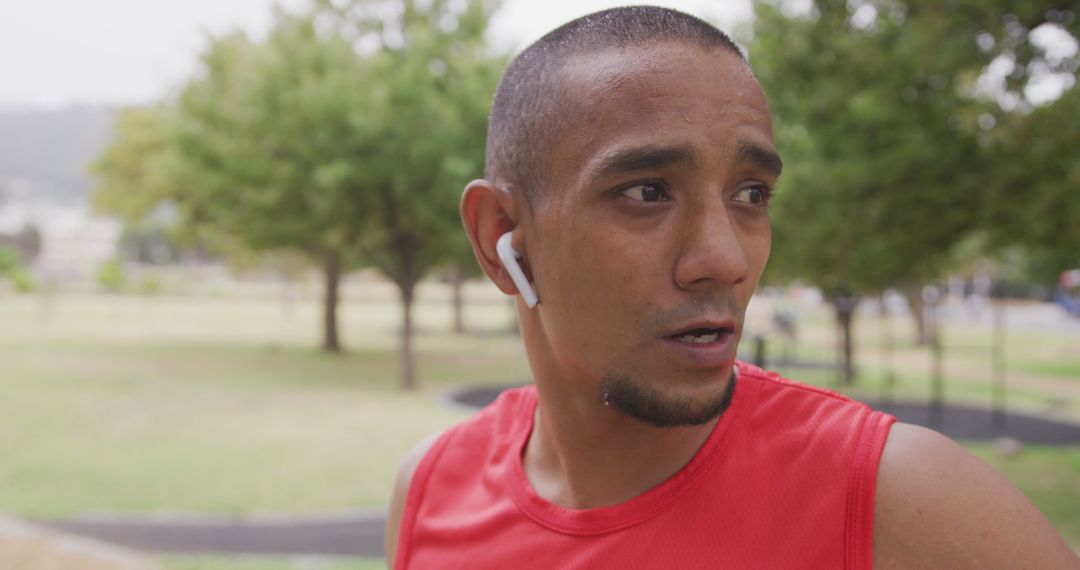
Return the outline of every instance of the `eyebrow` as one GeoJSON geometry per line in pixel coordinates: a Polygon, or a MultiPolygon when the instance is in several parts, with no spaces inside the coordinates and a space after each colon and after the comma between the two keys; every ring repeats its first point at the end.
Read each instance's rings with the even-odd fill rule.
{"type": "Polygon", "coordinates": [[[779,177],[783,168],[783,163],[778,153],[768,148],[756,144],[745,142],[741,142],[737,148],[736,155],[739,162],[749,163],[764,169],[775,177],[779,177]]]}
{"type": "Polygon", "coordinates": [[[643,146],[620,149],[601,159],[593,171],[599,174],[624,173],[657,169],[677,163],[693,164],[697,158],[692,146],[643,146]]]}

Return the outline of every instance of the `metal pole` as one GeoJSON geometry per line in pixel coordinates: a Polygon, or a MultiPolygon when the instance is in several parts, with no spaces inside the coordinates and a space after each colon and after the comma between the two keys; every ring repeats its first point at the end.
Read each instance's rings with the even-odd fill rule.
{"type": "Polygon", "coordinates": [[[890,316],[886,302],[887,295],[882,294],[880,309],[881,322],[880,322],[885,372],[885,376],[882,386],[881,405],[889,409],[894,403],[895,381],[896,383],[894,364],[894,340],[890,316]]]}
{"type": "Polygon", "coordinates": [[[993,402],[992,425],[997,432],[1001,433],[1005,431],[1007,422],[1006,397],[1005,348],[1005,308],[1003,302],[995,303],[993,316],[994,330],[992,350],[993,372],[993,402]]]}
{"type": "Polygon", "coordinates": [[[932,334],[931,345],[932,355],[930,424],[939,428],[943,423],[944,419],[943,401],[944,397],[942,335],[939,319],[938,302],[938,297],[935,290],[931,296],[931,302],[927,303],[928,311],[928,322],[931,326],[932,334]]]}

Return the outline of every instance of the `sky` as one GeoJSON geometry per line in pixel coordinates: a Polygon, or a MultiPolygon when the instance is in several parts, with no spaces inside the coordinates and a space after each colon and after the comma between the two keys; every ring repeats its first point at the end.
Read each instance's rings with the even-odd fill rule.
{"type": "MultiPolygon", "coordinates": [[[[272,0],[0,0],[0,110],[28,110],[61,108],[76,105],[126,105],[151,103],[175,91],[196,70],[198,53],[206,46],[206,34],[220,34],[240,27],[256,36],[266,32],[272,20],[272,0]]],[[[615,0],[506,0],[492,23],[492,39],[500,46],[522,48],[556,26],[586,13],[627,3],[615,0]]],[[[750,0],[649,0],[649,3],[675,8],[703,17],[727,29],[752,17],[750,0]]],[[[304,0],[277,0],[284,7],[305,6],[304,0]]]]}

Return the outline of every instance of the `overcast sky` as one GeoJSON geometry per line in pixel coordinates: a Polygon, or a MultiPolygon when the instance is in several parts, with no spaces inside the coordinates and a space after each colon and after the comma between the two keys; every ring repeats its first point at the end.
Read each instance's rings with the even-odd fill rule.
{"type": "MultiPolygon", "coordinates": [[[[181,84],[195,70],[197,54],[206,46],[205,32],[220,33],[239,27],[257,35],[265,32],[271,22],[271,0],[0,0],[0,110],[54,108],[77,104],[138,104],[160,99],[181,84]]],[[[493,23],[493,39],[503,45],[523,47],[554,27],[581,15],[628,2],[615,0],[507,0],[493,23]]],[[[652,0],[648,3],[676,8],[711,20],[726,29],[751,17],[750,0],[652,0]]],[[[304,6],[304,0],[280,0],[287,7],[304,6]]]]}

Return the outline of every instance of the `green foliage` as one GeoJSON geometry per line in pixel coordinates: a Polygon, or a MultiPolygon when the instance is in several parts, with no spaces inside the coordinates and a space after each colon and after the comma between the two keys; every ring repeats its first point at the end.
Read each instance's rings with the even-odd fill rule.
{"type": "Polygon", "coordinates": [[[751,58],[775,114],[778,147],[788,162],[780,195],[774,206],[776,239],[773,274],[803,277],[829,291],[877,292],[887,287],[923,283],[939,275],[949,260],[949,250],[977,224],[977,197],[984,184],[987,158],[978,141],[977,118],[990,104],[964,95],[992,56],[980,50],[974,39],[993,14],[978,14],[973,4],[964,8],[973,18],[964,21],[939,3],[913,0],[906,2],[817,2],[811,15],[791,16],[769,3],[759,2],[751,58]]]}
{"type": "Polygon", "coordinates": [[[4,275],[13,269],[22,265],[18,254],[15,250],[8,247],[0,246],[0,275],[4,275]]]}
{"type": "Polygon", "coordinates": [[[298,252],[322,265],[327,279],[324,347],[337,350],[335,306],[337,280],[342,272],[363,262],[377,265],[398,285],[407,308],[411,304],[416,283],[438,262],[461,255],[464,239],[457,216],[458,199],[466,181],[482,172],[487,108],[506,58],[489,53],[484,34],[495,3],[487,0],[391,0],[348,3],[317,2],[303,13],[276,12],[276,23],[265,41],[255,41],[239,33],[213,39],[203,57],[200,74],[185,86],[173,107],[127,111],[118,120],[114,143],[94,167],[101,181],[95,200],[99,208],[124,216],[130,225],[165,202],[175,205],[178,223],[187,235],[248,258],[252,252],[298,252]]]}
{"type": "Polygon", "coordinates": [[[750,57],[774,112],[777,145],[788,164],[774,208],[774,249],[767,280],[804,279],[820,287],[832,299],[844,337],[845,371],[850,371],[852,294],[875,294],[887,288],[900,288],[911,303],[920,338],[929,340],[917,292],[926,283],[944,276],[956,260],[956,250],[969,247],[972,233],[986,231],[988,211],[1014,218],[1028,208],[994,208],[992,192],[1010,177],[1009,144],[998,143],[1003,119],[1010,113],[998,102],[1018,93],[1046,58],[1029,40],[1029,30],[1049,20],[1068,20],[1052,1],[1039,6],[1015,0],[816,0],[805,14],[793,14],[789,3],[758,0],[750,57]],[[1007,59],[1015,62],[1015,70],[997,86],[985,87],[990,63],[1007,59]]]}
{"type": "Polygon", "coordinates": [[[503,55],[491,54],[484,37],[490,16],[499,4],[483,0],[465,2],[404,0],[388,2],[352,2],[338,14],[352,14],[339,20],[350,32],[377,40],[382,46],[372,59],[373,74],[380,81],[371,87],[380,112],[379,143],[370,157],[368,171],[375,195],[376,230],[366,252],[408,295],[418,279],[443,259],[463,258],[465,239],[457,213],[461,191],[465,184],[482,173],[488,108],[499,77],[507,61],[503,55]],[[389,9],[399,16],[388,21],[381,16],[389,9]]]}
{"type": "Polygon", "coordinates": [[[489,18],[499,3],[486,0],[450,1],[397,0],[393,1],[356,1],[338,5],[326,3],[338,16],[336,21],[345,34],[368,39],[380,46],[370,60],[372,75],[379,80],[370,86],[376,116],[380,118],[376,133],[378,143],[367,158],[368,191],[372,192],[374,223],[363,249],[367,257],[397,284],[404,306],[402,386],[414,387],[411,350],[411,311],[416,283],[430,270],[443,261],[457,262],[464,257],[465,239],[457,214],[462,187],[482,172],[488,106],[507,58],[491,53],[484,38],[489,18]]]}
{"type": "Polygon", "coordinates": [[[1052,286],[1060,272],[1080,266],[1080,202],[1077,198],[1077,191],[1080,187],[1080,163],[1076,159],[1076,133],[1080,132],[1080,89],[1073,87],[1054,103],[1035,109],[1031,114],[1018,117],[1005,126],[1007,135],[998,139],[996,149],[1001,156],[1001,177],[989,189],[986,204],[984,223],[994,246],[1008,250],[1012,246],[1021,246],[1031,258],[1032,271],[1029,279],[1052,286]]]}
{"type": "Polygon", "coordinates": [[[36,288],[36,284],[30,272],[25,268],[20,266],[9,270],[8,275],[14,288],[17,293],[32,293],[36,288]]]}
{"type": "Polygon", "coordinates": [[[97,274],[97,282],[104,290],[113,293],[123,292],[127,285],[127,277],[121,262],[115,259],[105,261],[100,264],[97,274]]]}
{"type": "Polygon", "coordinates": [[[163,106],[142,108],[130,108],[120,111],[115,119],[111,143],[90,168],[97,179],[92,201],[97,210],[121,217],[128,226],[139,224],[160,204],[176,198],[180,191],[174,153],[169,140],[169,126],[171,109],[163,106]]]}
{"type": "Polygon", "coordinates": [[[163,289],[163,284],[159,278],[152,276],[143,276],[138,282],[136,290],[139,294],[148,296],[160,294],[163,289]]]}
{"type": "Polygon", "coordinates": [[[15,291],[19,293],[28,293],[34,291],[36,287],[33,277],[23,264],[18,252],[12,248],[0,246],[0,279],[5,277],[9,279],[15,291]]]}
{"type": "Polygon", "coordinates": [[[793,15],[772,2],[759,1],[751,57],[776,115],[777,143],[789,164],[775,208],[776,243],[770,279],[806,278],[827,290],[875,292],[887,287],[910,287],[941,277],[956,257],[949,252],[975,232],[987,233],[996,248],[1022,243],[1039,258],[1070,259],[1080,264],[1077,202],[1071,195],[1080,173],[1070,155],[1080,113],[1080,97],[1074,89],[1054,103],[1027,116],[1023,90],[1038,73],[1076,71],[1077,56],[1054,59],[1030,40],[1030,31],[1043,24],[1059,26],[1077,36],[1077,19],[1066,2],[888,0],[821,0],[807,14],[793,15]],[[1014,61],[1012,71],[988,87],[988,64],[1014,61]]]}
{"type": "Polygon", "coordinates": [[[372,135],[367,66],[342,37],[317,32],[313,15],[296,15],[278,12],[277,24],[264,44],[255,44],[241,34],[215,39],[203,59],[203,76],[187,85],[178,102],[175,141],[179,162],[190,181],[177,204],[182,218],[187,224],[213,236],[232,239],[251,249],[297,248],[314,257],[355,252],[370,222],[369,192],[365,192],[365,160],[377,142],[372,135]]]}

